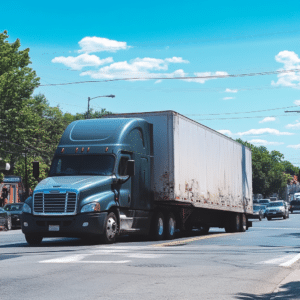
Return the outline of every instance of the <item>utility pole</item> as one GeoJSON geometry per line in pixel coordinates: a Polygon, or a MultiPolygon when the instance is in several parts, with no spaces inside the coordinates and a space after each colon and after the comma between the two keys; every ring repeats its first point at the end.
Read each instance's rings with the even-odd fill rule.
{"type": "Polygon", "coordinates": [[[88,97],[88,106],[87,115],[87,119],[89,119],[90,104],[90,100],[97,98],[104,97],[108,97],[113,98],[116,96],[114,95],[103,95],[105,96],[100,96],[94,97],[92,98],[88,97]]]}

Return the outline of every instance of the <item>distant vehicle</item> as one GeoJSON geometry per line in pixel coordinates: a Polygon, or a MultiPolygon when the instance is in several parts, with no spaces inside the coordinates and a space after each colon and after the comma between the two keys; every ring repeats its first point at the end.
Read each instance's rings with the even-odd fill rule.
{"type": "Polygon", "coordinates": [[[267,217],[266,216],[265,214],[267,207],[267,205],[260,205],[261,209],[263,213],[263,218],[267,217]]]}
{"type": "Polygon", "coordinates": [[[268,206],[265,214],[266,214],[267,219],[270,220],[273,218],[278,218],[283,217],[281,218],[286,219],[286,207],[284,203],[284,201],[273,201],[275,202],[271,202],[268,206]]]}
{"type": "Polygon", "coordinates": [[[261,205],[253,205],[253,214],[252,218],[255,219],[259,219],[259,221],[263,220],[261,219],[264,218],[264,215],[261,205]]]}
{"type": "Polygon", "coordinates": [[[11,217],[12,228],[17,227],[21,228],[21,217],[22,213],[23,203],[15,203],[11,204],[6,204],[3,208],[4,210],[8,212],[11,217]]]}
{"type": "Polygon", "coordinates": [[[267,205],[271,202],[270,199],[260,199],[258,202],[259,205],[267,205]]]}
{"type": "Polygon", "coordinates": [[[6,230],[11,230],[12,226],[11,219],[11,217],[8,212],[7,212],[2,208],[0,208],[0,227],[4,228],[6,230]]]}
{"type": "Polygon", "coordinates": [[[290,203],[290,207],[289,209],[292,214],[294,212],[292,211],[300,210],[300,200],[292,200],[290,203]]]}
{"type": "Polygon", "coordinates": [[[259,200],[257,199],[253,199],[253,204],[258,204],[259,200]]]}

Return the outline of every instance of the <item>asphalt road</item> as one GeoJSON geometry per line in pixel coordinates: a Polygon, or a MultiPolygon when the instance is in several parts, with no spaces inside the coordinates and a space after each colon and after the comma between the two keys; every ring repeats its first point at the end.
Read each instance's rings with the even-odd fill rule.
{"type": "Polygon", "coordinates": [[[199,235],[196,231],[190,237],[179,237],[172,241],[153,242],[131,237],[122,237],[114,245],[86,245],[78,239],[45,239],[39,247],[28,246],[20,230],[0,231],[0,299],[106,299],[300,299],[300,214],[292,214],[288,220],[254,221],[252,227],[245,233],[226,234],[223,229],[212,229],[208,235],[199,235]]]}

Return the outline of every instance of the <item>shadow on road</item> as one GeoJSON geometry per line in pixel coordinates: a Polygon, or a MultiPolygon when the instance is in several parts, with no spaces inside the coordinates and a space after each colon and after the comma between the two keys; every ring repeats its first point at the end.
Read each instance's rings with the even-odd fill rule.
{"type": "Polygon", "coordinates": [[[257,300],[278,299],[300,299],[300,282],[298,281],[296,282],[291,282],[280,286],[280,290],[276,293],[270,293],[259,295],[252,294],[248,293],[240,293],[235,296],[235,299],[250,300],[257,300]]]}

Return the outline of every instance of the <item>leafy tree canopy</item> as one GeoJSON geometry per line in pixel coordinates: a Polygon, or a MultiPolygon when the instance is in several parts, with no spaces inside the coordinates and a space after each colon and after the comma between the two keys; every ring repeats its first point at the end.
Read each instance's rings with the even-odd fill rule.
{"type": "Polygon", "coordinates": [[[266,147],[260,146],[258,147],[251,144],[240,139],[237,139],[237,141],[244,145],[248,147],[252,150],[252,174],[253,182],[252,180],[254,194],[261,194],[265,197],[274,193],[282,193],[284,190],[288,181],[292,179],[292,175],[299,173],[299,168],[295,167],[289,162],[284,160],[284,155],[278,151],[273,151],[269,152],[266,147]]]}

